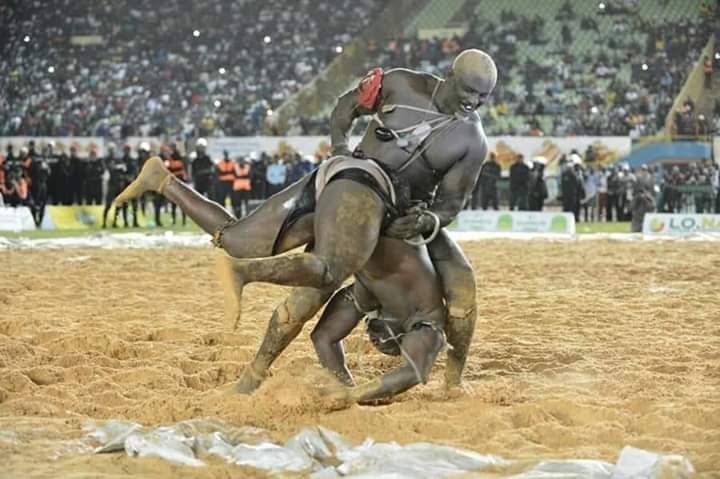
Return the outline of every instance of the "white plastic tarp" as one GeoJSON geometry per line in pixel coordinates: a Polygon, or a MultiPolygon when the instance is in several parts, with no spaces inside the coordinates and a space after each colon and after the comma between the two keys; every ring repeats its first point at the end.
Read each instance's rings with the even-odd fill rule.
{"type": "Polygon", "coordinates": [[[312,479],[361,478],[414,479],[450,477],[463,474],[489,472],[495,477],[522,479],[627,479],[631,478],[650,479],[665,477],[689,477],[695,471],[689,461],[682,456],[664,455],[628,447],[621,452],[617,464],[594,460],[551,460],[517,463],[493,456],[431,443],[417,443],[402,445],[395,443],[379,443],[369,439],[358,446],[352,446],[338,434],[322,427],[306,428],[282,445],[272,442],[262,430],[251,428],[237,428],[212,420],[194,420],[154,429],[146,429],[137,424],[117,421],[110,421],[94,428],[84,439],[101,444],[95,449],[95,453],[109,453],[123,450],[131,457],[155,456],[178,465],[202,467],[206,456],[219,456],[228,463],[264,470],[270,474],[286,472],[312,479]]]}

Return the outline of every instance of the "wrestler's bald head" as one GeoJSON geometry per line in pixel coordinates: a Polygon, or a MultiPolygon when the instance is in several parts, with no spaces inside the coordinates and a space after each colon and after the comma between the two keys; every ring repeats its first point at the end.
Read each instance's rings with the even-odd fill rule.
{"type": "Polygon", "coordinates": [[[456,57],[448,74],[448,84],[453,93],[449,101],[452,110],[458,111],[469,114],[485,102],[495,86],[497,79],[497,70],[494,62],[488,54],[478,49],[468,49],[463,51],[456,57]]]}
{"type": "Polygon", "coordinates": [[[454,74],[465,78],[470,77],[480,78],[490,85],[490,90],[494,87],[497,80],[497,71],[495,63],[491,57],[486,53],[478,49],[466,49],[459,54],[453,62],[452,67],[454,74]]]}

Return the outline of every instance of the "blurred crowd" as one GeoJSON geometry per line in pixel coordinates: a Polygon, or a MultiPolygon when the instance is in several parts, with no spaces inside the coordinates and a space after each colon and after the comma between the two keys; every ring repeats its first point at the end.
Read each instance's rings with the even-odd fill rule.
{"type": "Polygon", "coordinates": [[[4,155],[0,153],[0,205],[29,207],[38,226],[42,223],[46,205],[105,205],[103,225],[117,227],[120,214],[125,226],[138,226],[139,212],[151,219],[156,226],[162,226],[163,211],[170,213],[173,226],[180,220],[185,225],[186,217],[172,204],[167,204],[162,196],[149,193],[139,200],[116,210],[114,217],[108,218],[113,200],[135,177],[147,159],[158,154],[167,167],[179,180],[190,184],[203,195],[228,207],[239,217],[249,214],[254,205],[300,179],[312,171],[323,158],[304,156],[292,151],[271,155],[264,152],[253,158],[238,157],[233,159],[226,150],[221,158],[211,158],[207,153],[207,141],[200,137],[192,151],[186,152],[182,142],[169,142],[154,150],[148,142],[141,142],[134,148],[128,143],[119,148],[113,143],[108,144],[106,155],[100,156],[95,148],[90,147],[87,155],[81,155],[77,145],[70,145],[67,152],[63,143],[48,142],[41,147],[32,141],[16,150],[9,144],[4,155]]]}
{"type": "Polygon", "coordinates": [[[506,199],[510,210],[531,211],[542,211],[547,203],[561,206],[563,211],[573,214],[577,222],[614,221],[632,221],[634,231],[641,231],[643,214],[655,211],[670,213],[720,213],[720,166],[709,161],[666,165],[661,164],[645,165],[633,169],[626,163],[602,166],[594,165],[591,158],[585,158],[576,149],[559,159],[560,170],[558,175],[548,178],[545,172],[546,159],[540,156],[528,161],[522,154],[518,154],[505,180],[494,153],[490,154],[483,166],[470,203],[468,207],[472,209],[497,209],[506,199]],[[555,182],[552,189],[557,195],[550,197],[547,181],[555,182]]]}
{"type": "MultiPolygon", "coordinates": [[[[503,11],[497,24],[478,15],[470,15],[470,26],[465,36],[446,39],[422,40],[415,38],[397,38],[377,47],[382,66],[414,68],[443,75],[457,52],[465,48],[478,46],[492,54],[503,77],[491,98],[490,113],[482,116],[485,128],[490,135],[566,136],[571,135],[630,135],[635,137],[651,135],[663,129],[665,120],[677,95],[711,35],[720,38],[720,7],[701,12],[694,19],[669,22],[645,19],[640,15],[638,2],[604,2],[605,8],[597,10],[595,16],[582,16],[576,13],[572,2],[568,1],[556,12],[553,27],[540,15],[520,15],[510,11],[503,11]],[[595,33],[598,47],[590,53],[575,55],[570,48],[578,31],[595,33]],[[599,32],[597,19],[601,16],[612,20],[613,37],[608,38],[599,32]],[[517,43],[524,40],[543,48],[541,57],[532,56],[518,47],[517,43]],[[623,80],[618,66],[630,64],[631,69],[629,81],[623,80]],[[551,39],[547,33],[559,26],[561,31],[560,39],[551,39]],[[509,116],[520,117],[517,123],[501,121],[509,116]],[[644,45],[636,39],[644,35],[644,45]]],[[[715,118],[702,118],[700,127],[720,131],[720,112],[715,112],[715,118]]],[[[706,88],[712,85],[712,65],[720,60],[706,57],[706,88]]],[[[695,134],[698,118],[692,114],[685,132],[695,134]]]]}
{"type": "Polygon", "coordinates": [[[320,72],[369,21],[383,5],[375,0],[296,0],[290,9],[284,0],[170,0],[158,3],[152,0],[57,0],[41,1],[9,0],[0,2],[0,110],[0,136],[97,136],[117,138],[166,135],[177,137],[216,135],[251,135],[259,132],[267,115],[320,72]]]}
{"type": "MultiPolygon", "coordinates": [[[[674,100],[710,37],[720,38],[720,8],[705,2],[696,18],[679,21],[648,20],[640,15],[638,2],[629,0],[621,2],[600,2],[607,6],[589,17],[577,14],[571,2],[567,0],[551,21],[539,15],[521,15],[508,10],[501,13],[499,21],[495,22],[475,13],[477,2],[468,2],[463,17],[469,19],[469,27],[465,35],[448,38],[422,39],[415,37],[398,37],[385,42],[370,41],[368,47],[383,68],[404,67],[444,75],[457,53],[466,48],[479,47],[492,54],[503,77],[490,99],[488,115],[483,115],[484,128],[489,135],[569,136],[576,135],[628,135],[635,137],[652,135],[663,129],[674,100]],[[572,45],[578,32],[594,35],[597,46],[582,54],[573,53],[572,45]],[[609,39],[598,29],[598,20],[601,16],[612,21],[612,35],[609,39]],[[542,55],[524,50],[517,45],[522,41],[542,49],[542,55]],[[623,74],[621,65],[631,65],[628,77],[623,74]],[[547,33],[554,30],[562,32],[557,39],[547,33]]],[[[682,130],[672,132],[678,135],[706,136],[720,130],[720,105],[710,118],[691,110],[687,111],[682,130]]],[[[703,57],[704,88],[713,88],[713,64],[720,61],[720,53],[712,57],[703,57]]],[[[317,121],[307,133],[327,133],[326,121],[317,121]]]]}
{"type": "MultiPolygon", "coordinates": [[[[0,129],[0,135],[99,136],[119,139],[131,136],[167,136],[183,138],[213,135],[250,135],[259,133],[274,109],[324,69],[379,13],[385,4],[377,0],[297,0],[290,9],[284,0],[169,0],[160,4],[151,0],[68,0],[32,1],[10,0],[0,3],[0,129]]],[[[665,118],[694,61],[712,33],[718,31],[720,9],[705,0],[706,11],[692,20],[659,23],[640,16],[638,2],[608,0],[594,15],[579,14],[569,0],[551,17],[503,11],[497,23],[477,13],[478,1],[466,3],[469,28],[462,37],[433,40],[413,38],[378,39],[371,42],[373,66],[413,68],[443,74],[459,49],[477,46],[493,54],[502,76],[484,119],[488,134],[551,135],[650,135],[661,129],[665,118]],[[599,48],[576,56],[569,47],[581,32],[595,32],[599,48]],[[531,55],[517,46],[522,40],[542,49],[543,56],[531,55]],[[598,30],[600,16],[612,20],[613,36],[598,30]],[[629,81],[619,74],[618,65],[633,65],[629,81]],[[520,118],[519,122],[503,122],[503,118],[520,118]],[[559,38],[546,33],[561,30],[559,38]]],[[[691,110],[677,125],[680,132],[718,128],[719,117],[698,119],[691,110]]],[[[298,134],[327,134],[327,118],[298,118],[298,134]]],[[[708,58],[710,79],[715,58],[708,58]]]]}

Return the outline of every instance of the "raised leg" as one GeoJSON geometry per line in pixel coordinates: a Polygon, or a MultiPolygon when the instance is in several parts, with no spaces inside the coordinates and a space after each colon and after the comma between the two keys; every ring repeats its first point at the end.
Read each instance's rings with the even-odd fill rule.
{"type": "Polygon", "coordinates": [[[452,348],[448,352],[445,378],[447,387],[458,386],[461,382],[461,378],[474,332],[477,315],[475,274],[471,264],[455,241],[450,238],[444,228],[434,241],[428,245],[428,250],[441,280],[448,308],[448,316],[445,329],[448,341],[452,348]]]}
{"type": "Polygon", "coordinates": [[[344,280],[364,266],[377,245],[384,209],[382,202],[373,192],[363,185],[349,180],[339,180],[329,184],[325,189],[316,209],[314,226],[316,242],[313,251],[253,260],[245,259],[229,259],[238,283],[238,289],[251,282],[267,282],[281,285],[336,289],[344,280]]]}
{"type": "MultiPolygon", "coordinates": [[[[251,214],[239,221],[221,205],[209,200],[186,184],[176,179],[157,156],[147,160],[138,176],[115,200],[115,204],[121,204],[138,197],[149,191],[161,193],[164,197],[173,202],[207,233],[214,236],[219,236],[220,245],[232,256],[242,258],[253,258],[271,256],[273,244],[282,224],[298,198],[309,178],[301,180],[269,199],[251,214]]],[[[293,248],[312,239],[313,234],[312,221],[299,221],[285,234],[293,241],[281,241],[280,250],[293,248]]]]}

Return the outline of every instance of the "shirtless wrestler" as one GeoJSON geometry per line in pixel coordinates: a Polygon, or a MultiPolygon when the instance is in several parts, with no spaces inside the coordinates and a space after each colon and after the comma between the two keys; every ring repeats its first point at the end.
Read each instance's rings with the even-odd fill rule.
{"type": "Polygon", "coordinates": [[[370,341],[384,354],[403,356],[404,364],[378,379],[357,387],[342,390],[344,399],[361,402],[383,398],[400,393],[420,383],[426,383],[430,371],[445,341],[444,330],[446,315],[442,288],[425,246],[412,246],[398,239],[381,237],[375,250],[363,269],[355,275],[356,282],[337,292],[328,304],[311,336],[321,364],[335,374],[340,381],[349,386],[355,383],[346,365],[342,340],[365,318],[370,341]]]}
{"type": "MultiPolygon", "coordinates": [[[[312,241],[313,251],[254,260],[251,267],[236,269],[243,282],[261,281],[298,286],[274,312],[259,352],[237,385],[240,392],[251,392],[259,385],[272,363],[347,277],[359,271],[371,257],[381,233],[406,239],[426,234],[448,224],[460,210],[471,193],[488,147],[477,110],[493,90],[497,74],[493,60],[480,50],[467,50],[458,55],[445,80],[409,70],[374,71],[356,88],[340,98],[331,118],[334,149],[343,153],[345,136],[355,116],[375,114],[354,156],[334,156],[311,174],[269,199],[251,215],[238,220],[218,204],[209,201],[170,175],[159,160],[149,161],[137,179],[115,200],[120,204],[147,191],[157,191],[178,205],[230,255],[237,258],[259,258],[274,255],[312,241]],[[431,206],[420,211],[410,208],[416,200],[424,200],[431,206]]],[[[428,248],[444,289],[449,313],[446,330],[453,352],[448,356],[447,384],[458,385],[474,328],[475,316],[475,285],[472,267],[455,243],[441,229],[428,248]]]]}

